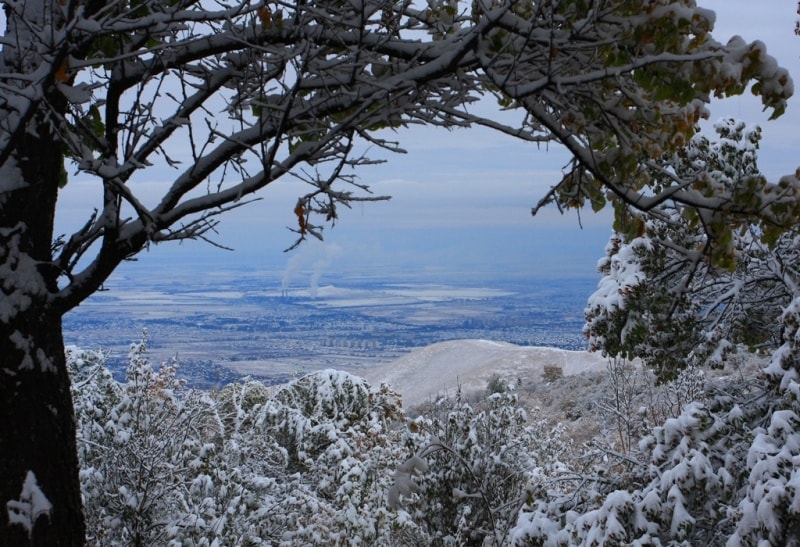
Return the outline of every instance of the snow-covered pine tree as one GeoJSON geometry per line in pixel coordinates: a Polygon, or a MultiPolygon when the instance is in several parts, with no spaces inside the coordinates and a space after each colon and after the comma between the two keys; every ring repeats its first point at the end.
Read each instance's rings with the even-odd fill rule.
{"type": "MultiPolygon", "coordinates": [[[[585,475],[581,486],[532,502],[521,512],[512,536],[518,545],[610,544],[615,545],[795,545],[800,543],[800,480],[795,463],[800,453],[800,373],[798,354],[797,238],[795,225],[784,231],[743,221],[740,231],[727,232],[725,215],[737,215],[735,210],[703,215],[671,205],[640,215],[625,211],[628,224],[618,224],[603,267],[605,275],[587,310],[587,331],[595,344],[609,353],[638,356],[656,369],[665,382],[690,361],[699,366],[719,365],[722,354],[739,343],[743,352],[750,346],[773,355],[758,379],[730,376],[705,393],[703,401],[686,405],[679,415],[667,419],[641,440],[639,447],[647,456],[645,465],[635,465],[623,476],[600,475],[598,466],[585,475]],[[680,330],[662,327],[671,321],[686,321],[698,329],[697,335],[681,339],[680,330]],[[666,351],[679,351],[674,361],[663,358],[666,351]],[[651,295],[670,295],[663,302],[651,295]]],[[[686,170],[701,165],[715,184],[756,199],[748,190],[759,183],[755,158],[759,132],[727,119],[717,126],[718,141],[697,137],[677,159],[686,170]]]]}

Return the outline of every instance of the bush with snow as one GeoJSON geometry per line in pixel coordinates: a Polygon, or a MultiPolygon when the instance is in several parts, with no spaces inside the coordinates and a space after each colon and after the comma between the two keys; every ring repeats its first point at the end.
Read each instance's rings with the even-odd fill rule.
{"type": "MultiPolygon", "coordinates": [[[[800,279],[794,267],[800,257],[800,233],[796,224],[781,227],[762,224],[723,208],[718,211],[698,211],[686,206],[665,203],[648,212],[635,212],[620,205],[613,234],[598,267],[603,277],[587,305],[585,331],[591,347],[613,356],[639,358],[654,370],[661,380],[673,379],[687,365],[721,366],[737,345],[768,350],[780,344],[779,320],[782,308],[790,302],[800,279]]],[[[710,138],[700,133],[674,155],[662,158],[666,172],[689,173],[702,167],[704,181],[723,193],[730,192],[759,201],[752,189],[765,180],[758,167],[756,155],[761,137],[761,129],[736,120],[724,119],[715,124],[715,135],[710,138]]]]}
{"type": "Polygon", "coordinates": [[[286,455],[285,474],[302,479],[293,483],[291,496],[287,496],[280,505],[280,516],[276,515],[285,531],[281,539],[291,545],[305,544],[370,545],[392,543],[391,536],[404,527],[403,518],[387,508],[385,501],[386,491],[391,483],[393,470],[401,459],[400,431],[395,425],[404,420],[400,397],[386,386],[371,388],[364,380],[343,372],[326,370],[306,376],[278,389],[257,414],[257,432],[275,439],[286,455]]]}
{"type": "Polygon", "coordinates": [[[132,344],[125,384],[117,384],[104,366],[104,355],[68,347],[67,356],[73,375],[73,392],[78,422],[78,442],[81,465],[81,478],[89,540],[108,545],[117,544],[149,545],[163,543],[179,534],[176,530],[207,527],[205,501],[194,496],[198,477],[218,466],[217,455],[222,430],[211,399],[206,393],[186,389],[175,376],[175,366],[170,364],[155,369],[145,356],[146,343],[132,344]]]}
{"type": "Polygon", "coordinates": [[[747,455],[759,423],[763,420],[769,395],[768,386],[750,382],[739,385],[729,385],[726,391],[717,393],[707,404],[694,403],[687,405],[677,417],[668,419],[640,441],[638,448],[648,456],[643,461],[627,460],[624,473],[612,465],[597,463],[574,480],[572,487],[558,492],[550,491],[548,498],[528,505],[520,514],[513,536],[518,545],[658,545],[675,544],[698,545],[724,545],[735,532],[740,516],[738,505],[746,497],[749,464],[747,455]]]}
{"type": "Polygon", "coordinates": [[[418,525],[427,545],[504,545],[521,507],[533,496],[537,486],[547,476],[562,468],[561,458],[568,453],[570,447],[560,427],[553,429],[537,416],[538,410],[531,416],[521,407],[515,394],[510,391],[490,394],[480,405],[470,405],[457,394],[454,398],[442,398],[435,403],[431,411],[411,422],[405,444],[413,454],[396,472],[394,485],[389,494],[391,504],[407,509],[412,520],[418,525]]]}
{"type": "MultiPolygon", "coordinates": [[[[208,393],[189,390],[176,379],[174,365],[151,366],[143,342],[132,347],[126,383],[116,383],[104,366],[104,354],[68,348],[78,426],[82,483],[90,542],[96,545],[550,545],[790,545],[800,543],[800,472],[800,374],[798,366],[800,299],[784,312],[786,342],[775,354],[761,379],[728,379],[707,385],[700,402],[664,406],[659,421],[651,413],[642,423],[643,438],[623,452],[598,443],[577,456],[559,426],[553,430],[535,410],[525,412],[512,389],[489,395],[485,401],[469,404],[459,397],[439,400],[431,410],[407,422],[398,395],[386,386],[375,388],[348,374],[329,370],[314,373],[274,389],[249,380],[208,393]]],[[[658,387],[669,394],[694,383],[694,379],[686,383],[658,387]]]]}
{"type": "Polygon", "coordinates": [[[175,376],[175,365],[152,366],[147,357],[145,342],[132,345],[126,383],[116,383],[104,365],[104,354],[67,348],[78,426],[82,484],[89,539],[94,545],[292,545],[305,544],[362,545],[390,543],[414,526],[403,511],[391,511],[384,502],[396,468],[408,454],[402,449],[401,430],[394,424],[404,419],[399,396],[387,387],[371,388],[362,380],[343,372],[325,371],[309,375],[276,390],[250,380],[211,393],[187,389],[175,376]]]}
{"type": "MultiPolygon", "coordinates": [[[[719,367],[732,350],[772,352],[772,358],[759,380],[729,381],[697,403],[685,404],[677,416],[664,416],[638,445],[646,455],[646,465],[625,467],[631,472],[604,477],[594,495],[577,487],[567,505],[553,498],[530,506],[521,514],[516,533],[520,541],[556,545],[589,544],[621,544],[800,545],[800,359],[800,304],[796,266],[800,242],[796,224],[787,228],[755,223],[730,211],[703,212],[667,205],[647,213],[631,213],[616,229],[600,267],[604,277],[588,305],[586,332],[593,346],[611,355],[640,357],[663,381],[672,379],[687,365],[719,367]],[[739,230],[724,229],[730,219],[739,223],[739,230]],[[558,532],[545,537],[543,530],[558,532]]],[[[690,169],[702,164],[709,182],[716,186],[761,200],[751,189],[762,179],[755,160],[761,131],[730,119],[717,123],[715,142],[698,135],[677,158],[676,169],[690,169]]]]}
{"type": "Polygon", "coordinates": [[[777,350],[758,378],[729,376],[706,386],[700,402],[684,403],[678,414],[662,418],[628,455],[608,452],[572,477],[565,476],[558,489],[548,488],[547,494],[529,502],[519,514],[518,521],[510,534],[511,544],[560,546],[583,545],[699,545],[762,546],[800,544],[800,429],[800,299],[795,299],[784,311],[782,319],[785,343],[777,350]]]}

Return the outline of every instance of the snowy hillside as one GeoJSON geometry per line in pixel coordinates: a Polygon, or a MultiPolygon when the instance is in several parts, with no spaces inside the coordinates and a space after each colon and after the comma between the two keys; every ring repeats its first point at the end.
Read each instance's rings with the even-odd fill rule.
{"type": "Polygon", "coordinates": [[[483,340],[454,340],[435,344],[417,349],[398,359],[361,374],[373,384],[386,382],[402,394],[404,406],[408,408],[427,402],[441,393],[454,393],[458,386],[467,394],[485,390],[490,379],[495,375],[508,380],[522,379],[525,383],[541,380],[545,366],[556,366],[562,369],[563,375],[575,375],[587,372],[601,372],[605,370],[607,360],[599,354],[544,347],[518,346],[508,343],[483,340]]]}

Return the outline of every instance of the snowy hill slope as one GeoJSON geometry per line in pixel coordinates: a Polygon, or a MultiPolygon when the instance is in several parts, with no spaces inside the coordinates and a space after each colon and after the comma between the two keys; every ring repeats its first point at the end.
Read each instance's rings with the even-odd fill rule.
{"type": "Polygon", "coordinates": [[[454,340],[435,344],[414,350],[409,354],[371,370],[360,373],[372,384],[387,382],[403,395],[404,407],[410,408],[434,399],[440,393],[454,394],[459,385],[465,394],[485,391],[489,381],[494,375],[513,381],[519,379],[526,383],[541,381],[545,366],[556,366],[562,369],[564,376],[577,375],[587,372],[604,372],[607,360],[599,354],[544,347],[518,346],[508,343],[483,340],[454,340]]]}

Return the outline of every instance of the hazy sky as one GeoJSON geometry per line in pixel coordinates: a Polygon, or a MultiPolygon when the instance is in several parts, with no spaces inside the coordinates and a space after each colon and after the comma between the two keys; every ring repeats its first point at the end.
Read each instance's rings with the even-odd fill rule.
{"type": "MultiPolygon", "coordinates": [[[[216,268],[239,263],[274,269],[310,270],[324,266],[327,271],[451,272],[456,277],[477,272],[539,277],[591,277],[610,233],[610,214],[581,213],[582,229],[575,213],[561,217],[554,209],[531,218],[530,209],[551,185],[559,181],[561,168],[569,159],[563,151],[553,148],[547,151],[480,129],[451,131],[417,128],[396,135],[408,154],[389,156],[389,163],[361,170],[361,181],[371,186],[376,194],[392,195],[391,202],[356,204],[352,210],[343,210],[336,228],[326,230],[326,241],[286,254],[281,251],[293,243],[293,234],[285,228],[297,222],[292,212],[300,190],[294,181],[280,181],[262,193],[263,200],[224,216],[218,242],[236,248],[233,254],[196,243],[173,244],[142,255],[139,267],[167,263],[192,269],[198,262],[213,262],[216,268]]],[[[800,37],[794,37],[796,0],[699,0],[697,4],[717,11],[716,38],[723,42],[737,33],[748,41],[762,39],[781,65],[789,69],[800,93],[800,37]]],[[[712,120],[730,116],[763,125],[764,138],[759,156],[761,169],[771,179],[793,172],[800,163],[800,99],[795,100],[780,120],[767,123],[758,101],[749,96],[711,103],[712,120]]],[[[63,232],[86,214],[86,183],[72,181],[60,199],[59,222],[63,232]]],[[[161,186],[163,182],[155,181],[143,185],[161,186]]]]}

